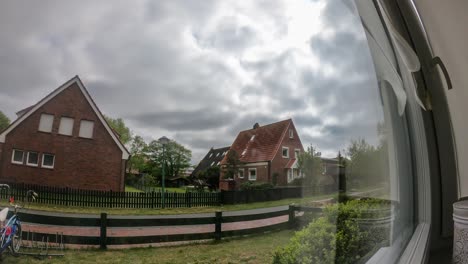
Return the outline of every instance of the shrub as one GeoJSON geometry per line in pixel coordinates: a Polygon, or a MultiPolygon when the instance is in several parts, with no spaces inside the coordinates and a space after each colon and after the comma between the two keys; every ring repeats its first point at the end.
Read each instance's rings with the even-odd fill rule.
{"type": "Polygon", "coordinates": [[[351,200],[345,203],[330,205],[325,208],[322,216],[315,219],[304,229],[296,233],[287,246],[277,249],[274,255],[273,263],[279,264],[306,263],[355,263],[359,260],[378,247],[388,242],[389,225],[362,225],[363,221],[370,218],[379,218],[383,216],[388,216],[389,210],[389,204],[380,200],[351,200]]]}
{"type": "Polygon", "coordinates": [[[304,178],[297,178],[293,179],[289,184],[288,182],[288,186],[303,186],[304,182],[304,178]]]}
{"type": "Polygon", "coordinates": [[[273,188],[273,185],[270,183],[261,183],[253,182],[247,181],[249,182],[242,183],[239,188],[241,189],[239,190],[262,190],[269,189],[273,188]]]}

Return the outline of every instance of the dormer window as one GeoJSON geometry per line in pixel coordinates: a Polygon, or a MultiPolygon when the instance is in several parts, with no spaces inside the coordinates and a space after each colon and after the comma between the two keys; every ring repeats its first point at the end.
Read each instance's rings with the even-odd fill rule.
{"type": "Polygon", "coordinates": [[[292,138],[290,139],[294,138],[294,133],[292,129],[289,129],[289,138],[292,138]]]}

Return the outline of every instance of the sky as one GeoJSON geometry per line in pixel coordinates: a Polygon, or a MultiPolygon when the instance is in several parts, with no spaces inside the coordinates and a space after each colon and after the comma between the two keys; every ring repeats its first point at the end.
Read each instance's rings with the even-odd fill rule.
{"type": "Polygon", "coordinates": [[[165,136],[178,142],[193,152],[192,164],[196,164],[212,148],[229,146],[240,131],[250,129],[256,122],[263,125],[289,118],[293,119],[304,147],[313,144],[324,156],[333,157],[348,146],[351,139],[362,138],[375,145],[378,140],[377,123],[382,121],[382,108],[371,58],[359,18],[340,0],[313,0],[197,1],[185,0],[163,1],[19,1],[0,2],[0,109],[13,121],[16,117],[15,112],[34,104],[73,76],[78,74],[103,114],[116,118],[122,118],[133,133],[149,141],[165,136]]]}

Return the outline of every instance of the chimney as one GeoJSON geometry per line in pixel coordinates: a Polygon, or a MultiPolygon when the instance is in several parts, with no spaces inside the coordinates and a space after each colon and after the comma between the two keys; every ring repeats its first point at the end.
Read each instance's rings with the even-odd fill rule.
{"type": "Polygon", "coordinates": [[[261,126],[257,123],[255,123],[253,127],[253,129],[256,129],[260,127],[261,126]]]}

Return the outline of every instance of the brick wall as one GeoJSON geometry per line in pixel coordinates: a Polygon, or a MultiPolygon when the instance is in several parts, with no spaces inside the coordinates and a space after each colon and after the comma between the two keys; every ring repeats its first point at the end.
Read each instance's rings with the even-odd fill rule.
{"type": "Polygon", "coordinates": [[[44,185],[101,190],[111,190],[120,191],[124,190],[123,179],[125,164],[122,159],[122,153],[94,112],[84,96],[78,86],[74,83],[36,111],[7,135],[1,155],[0,180],[12,182],[21,182],[44,185]],[[39,167],[11,164],[11,157],[13,149],[40,152],[39,167]],[[46,133],[38,131],[40,117],[42,113],[55,114],[52,133],[46,133]],[[59,123],[62,116],[74,118],[73,136],[67,136],[58,134],[59,123]],[[93,139],[78,138],[81,119],[94,121],[94,128],[93,139]],[[55,162],[54,169],[41,168],[42,153],[50,153],[55,155],[55,162]]]}

